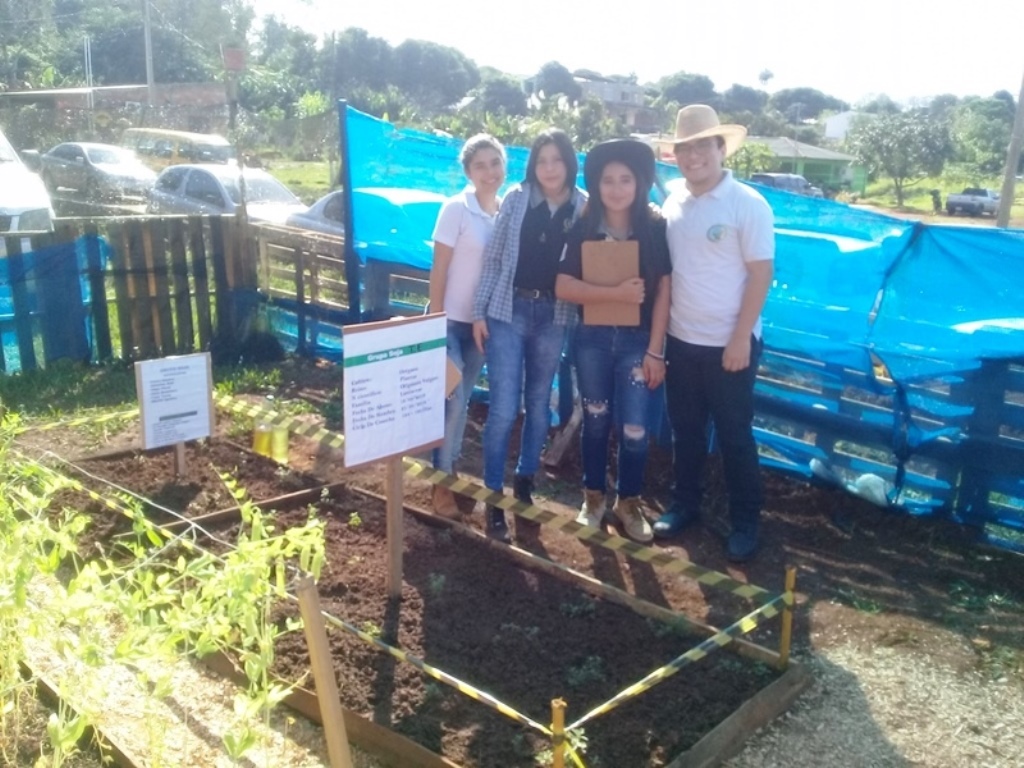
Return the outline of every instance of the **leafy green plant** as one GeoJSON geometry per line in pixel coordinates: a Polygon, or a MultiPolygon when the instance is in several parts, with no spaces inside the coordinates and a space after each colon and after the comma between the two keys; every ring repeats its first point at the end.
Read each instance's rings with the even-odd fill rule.
{"type": "Polygon", "coordinates": [[[443,594],[446,582],[446,575],[432,572],[428,576],[428,587],[431,594],[435,597],[439,597],[443,594]]]}
{"type": "Polygon", "coordinates": [[[500,633],[495,636],[495,640],[504,639],[510,637],[520,637],[528,641],[534,641],[538,638],[540,631],[539,627],[535,626],[530,626],[524,627],[514,623],[503,623],[500,627],[500,633]]]}
{"type": "Polygon", "coordinates": [[[881,602],[865,596],[855,590],[846,588],[841,588],[837,590],[837,594],[841,602],[863,613],[874,614],[882,613],[886,608],[881,602]]]}
{"type": "Polygon", "coordinates": [[[648,626],[655,637],[661,639],[673,637],[685,637],[689,635],[689,626],[687,622],[683,620],[668,622],[662,621],[648,617],[645,621],[648,626]]]}
{"type": "Polygon", "coordinates": [[[363,521],[358,511],[354,511],[349,514],[348,522],[348,526],[353,529],[356,530],[363,525],[363,521]]]}
{"type": "Polygon", "coordinates": [[[219,371],[223,377],[214,384],[215,392],[219,395],[257,394],[275,394],[281,386],[283,379],[281,368],[237,367],[219,371]]]}
{"type": "Polygon", "coordinates": [[[566,674],[567,684],[572,688],[578,688],[592,683],[603,682],[607,679],[603,659],[599,656],[591,656],[587,657],[577,664],[570,666],[566,674]]]}
{"type": "Polygon", "coordinates": [[[384,634],[381,626],[371,621],[364,621],[360,628],[364,632],[372,637],[379,638],[384,634]]]}
{"type": "Polygon", "coordinates": [[[564,602],[560,604],[560,610],[563,616],[570,618],[591,618],[595,615],[596,607],[596,602],[591,598],[583,596],[576,600],[564,602]]]}
{"type": "MultiPolygon", "coordinates": [[[[589,746],[587,736],[584,728],[579,728],[566,733],[566,739],[569,747],[581,757],[585,755],[589,746]]],[[[550,766],[553,764],[554,756],[552,748],[546,748],[535,755],[534,759],[537,765],[542,766],[550,766]]],[[[565,760],[566,765],[572,764],[569,760],[565,760]]]]}

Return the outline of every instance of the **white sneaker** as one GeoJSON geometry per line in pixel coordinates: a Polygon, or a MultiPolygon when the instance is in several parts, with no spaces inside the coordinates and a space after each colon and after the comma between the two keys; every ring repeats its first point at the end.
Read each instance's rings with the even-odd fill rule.
{"type": "Polygon", "coordinates": [[[576,517],[576,522],[580,524],[596,528],[600,528],[602,522],[606,514],[606,499],[605,494],[599,491],[590,490],[584,489],[585,498],[580,510],[576,517]]]}
{"type": "Polygon", "coordinates": [[[653,540],[653,529],[643,513],[643,507],[640,497],[631,497],[623,498],[619,497],[616,501],[613,511],[620,522],[627,536],[635,541],[642,543],[647,543],[653,540]]]}

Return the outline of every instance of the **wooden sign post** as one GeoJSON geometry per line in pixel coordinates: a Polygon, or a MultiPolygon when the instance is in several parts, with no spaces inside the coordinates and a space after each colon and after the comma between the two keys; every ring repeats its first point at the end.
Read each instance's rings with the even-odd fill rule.
{"type": "Polygon", "coordinates": [[[142,445],[145,450],[174,445],[174,478],[181,481],[186,475],[185,445],[187,441],[205,438],[213,434],[215,414],[212,397],[212,364],[209,352],[135,362],[136,389],[140,410],[142,445]]]}
{"type": "Polygon", "coordinates": [[[186,478],[186,444],[182,442],[175,443],[175,456],[174,467],[176,479],[180,480],[186,478]]]}
{"type": "Polygon", "coordinates": [[[387,460],[386,491],[387,538],[388,556],[387,592],[390,599],[397,599],[401,597],[403,573],[403,547],[404,543],[403,524],[403,502],[404,496],[402,458],[394,457],[387,460]]]}
{"type": "Polygon", "coordinates": [[[386,460],[388,563],[387,588],[389,598],[400,599],[402,586],[403,520],[403,455],[437,446],[443,441],[447,360],[446,348],[447,322],[444,313],[349,326],[343,328],[344,380],[345,467],[353,467],[386,460]]]}

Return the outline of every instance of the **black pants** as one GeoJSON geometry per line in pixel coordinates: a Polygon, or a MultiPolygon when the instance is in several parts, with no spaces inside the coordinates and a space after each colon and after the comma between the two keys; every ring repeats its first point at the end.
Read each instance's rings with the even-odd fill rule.
{"type": "Polygon", "coordinates": [[[753,391],[762,345],[760,340],[752,338],[750,365],[742,371],[728,372],[721,366],[724,348],[694,345],[668,336],[666,351],[667,372],[666,379],[667,407],[673,433],[674,500],[686,510],[700,510],[702,488],[702,473],[707,452],[709,416],[714,425],[717,444],[722,455],[733,530],[756,534],[762,505],[762,489],[757,448],[752,429],[753,413],[753,391]]]}

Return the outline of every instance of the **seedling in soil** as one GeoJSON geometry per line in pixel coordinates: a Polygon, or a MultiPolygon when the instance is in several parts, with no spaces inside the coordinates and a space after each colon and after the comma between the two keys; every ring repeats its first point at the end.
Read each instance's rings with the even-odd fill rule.
{"type": "Polygon", "coordinates": [[[863,613],[874,614],[882,613],[886,607],[883,604],[871,598],[867,598],[851,589],[840,589],[836,591],[839,596],[840,601],[863,613]]]}
{"type": "Polygon", "coordinates": [[[591,683],[597,683],[606,681],[603,659],[599,656],[589,656],[578,664],[570,667],[566,676],[567,684],[573,688],[579,688],[591,683]]]}
{"type": "Polygon", "coordinates": [[[428,583],[431,594],[435,597],[441,597],[445,588],[446,578],[445,574],[431,573],[428,576],[428,583]]]}
{"type": "MultiPolygon", "coordinates": [[[[566,736],[569,746],[581,757],[585,756],[588,746],[588,741],[584,727],[567,732],[566,736]]],[[[538,766],[551,766],[553,763],[553,752],[550,747],[536,754],[534,760],[538,766]]],[[[571,760],[567,759],[565,762],[567,765],[571,764],[571,760]]],[[[590,765],[597,765],[597,762],[591,762],[590,765]]]]}
{"type": "Polygon", "coordinates": [[[348,520],[348,526],[354,530],[358,529],[364,523],[358,512],[355,511],[350,513],[348,520]]]}
{"type": "Polygon", "coordinates": [[[326,428],[333,428],[339,426],[343,423],[344,410],[340,392],[336,390],[330,394],[330,399],[321,407],[320,411],[323,416],[326,428]]]}
{"type": "Polygon", "coordinates": [[[538,626],[532,626],[524,627],[514,623],[503,623],[500,627],[500,634],[495,636],[495,640],[499,640],[506,636],[520,636],[529,641],[534,641],[538,638],[540,630],[538,626]]]}
{"type": "Polygon", "coordinates": [[[596,607],[594,600],[586,597],[582,597],[576,601],[564,602],[560,605],[560,610],[563,615],[568,618],[592,618],[595,613],[596,607]]]}
{"type": "Polygon", "coordinates": [[[424,687],[424,702],[442,699],[445,692],[443,686],[435,682],[427,682],[424,687]]]}
{"type": "Polygon", "coordinates": [[[382,627],[371,621],[365,621],[361,626],[361,630],[372,637],[379,638],[383,635],[382,627]]]}
{"type": "Polygon", "coordinates": [[[682,621],[666,622],[651,618],[647,618],[646,623],[656,638],[662,639],[674,637],[683,637],[688,636],[688,627],[686,623],[682,621]]]}

